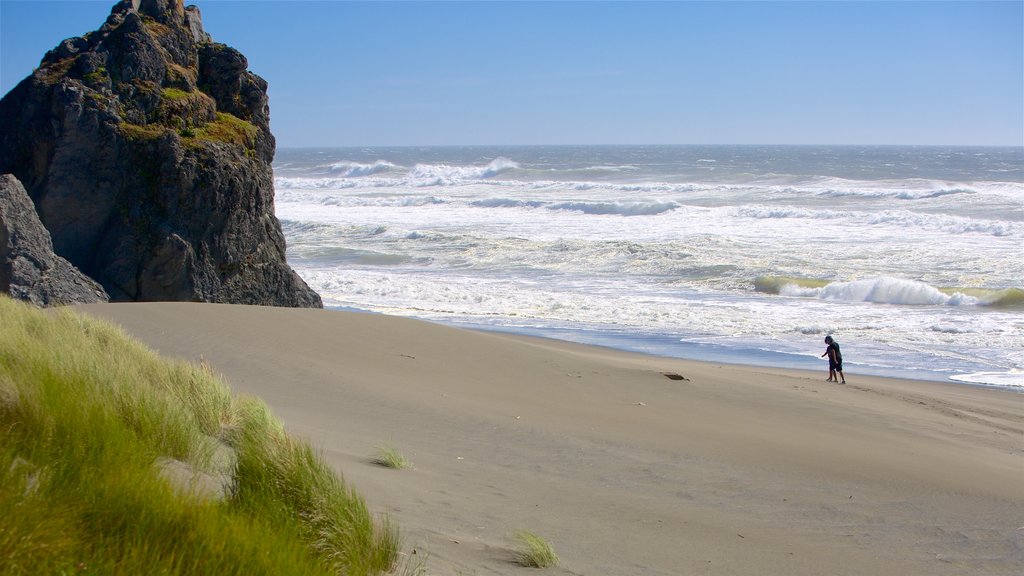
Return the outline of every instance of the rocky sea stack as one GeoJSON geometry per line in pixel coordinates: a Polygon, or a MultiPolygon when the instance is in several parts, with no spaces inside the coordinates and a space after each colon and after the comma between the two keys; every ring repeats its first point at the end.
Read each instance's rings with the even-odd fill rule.
{"type": "Polygon", "coordinates": [[[197,7],[184,7],[181,0],[124,0],[115,5],[105,24],[98,31],[64,41],[45,55],[38,69],[0,100],[0,173],[12,173],[25,187],[52,239],[54,251],[101,284],[113,301],[200,301],[319,308],[322,301],[285,262],[285,240],[274,212],[272,168],[276,142],[269,129],[267,82],[248,71],[248,60],[237,50],[216,42],[204,31],[197,7]]]}

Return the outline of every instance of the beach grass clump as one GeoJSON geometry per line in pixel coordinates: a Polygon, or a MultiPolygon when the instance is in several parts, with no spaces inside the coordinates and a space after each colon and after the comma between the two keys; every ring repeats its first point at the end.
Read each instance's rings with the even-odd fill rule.
{"type": "Polygon", "coordinates": [[[388,443],[377,447],[377,454],[372,458],[373,463],[383,467],[394,469],[403,469],[410,468],[412,463],[401,454],[392,444],[388,443]]]}
{"type": "Polygon", "coordinates": [[[240,425],[231,435],[233,444],[239,446],[238,473],[235,489],[235,500],[242,509],[255,515],[271,512],[275,521],[285,525],[292,523],[305,540],[325,559],[330,572],[346,574],[373,574],[389,569],[395,564],[400,543],[397,532],[385,518],[379,525],[374,522],[361,496],[344,483],[306,442],[297,441],[286,434],[261,401],[249,397],[243,401],[241,408],[245,415],[240,425]]]}
{"type": "Polygon", "coordinates": [[[328,467],[308,443],[292,438],[258,399],[234,397],[222,380],[207,367],[164,360],[109,324],[67,311],[45,312],[0,296],[0,573],[13,574],[382,574],[393,568],[397,560],[398,534],[388,521],[373,519],[359,495],[328,467]],[[221,491],[194,492],[163,473],[160,463],[172,462],[187,475],[221,484],[221,491]]]}
{"type": "Polygon", "coordinates": [[[551,544],[544,538],[529,531],[522,530],[513,534],[513,539],[516,544],[516,560],[521,566],[528,567],[543,568],[557,566],[560,561],[551,544]]]}

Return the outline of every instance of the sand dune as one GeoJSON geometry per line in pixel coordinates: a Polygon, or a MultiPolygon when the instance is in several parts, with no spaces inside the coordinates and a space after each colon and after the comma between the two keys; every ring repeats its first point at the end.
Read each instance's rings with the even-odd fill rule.
{"type": "Polygon", "coordinates": [[[144,343],[169,356],[208,361],[239,392],[260,395],[293,432],[311,439],[377,511],[389,513],[406,537],[406,551],[426,555],[429,574],[521,574],[525,569],[513,564],[508,535],[526,528],[551,540],[563,563],[554,573],[599,575],[1019,574],[1024,572],[1024,395],[1001,390],[847,375],[846,387],[824,382],[825,369],[818,373],[722,365],[651,357],[539,339],[466,331],[397,317],[329,311],[179,303],[87,305],[77,309],[115,321],[144,343]],[[390,470],[371,463],[376,446],[390,442],[414,463],[410,470],[390,470]]]}

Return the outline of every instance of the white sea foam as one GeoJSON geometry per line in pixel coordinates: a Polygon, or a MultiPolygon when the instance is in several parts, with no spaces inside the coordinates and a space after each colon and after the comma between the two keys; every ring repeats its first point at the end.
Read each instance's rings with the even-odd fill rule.
{"type": "Polygon", "coordinates": [[[963,375],[954,375],[949,378],[955,381],[973,384],[980,384],[1004,387],[1015,389],[1024,388],[1024,371],[1017,369],[1004,372],[980,372],[963,375]]]}
{"type": "MultiPolygon", "coordinates": [[[[992,318],[981,315],[962,315],[957,319],[962,329],[955,335],[940,331],[922,331],[914,328],[930,315],[924,310],[895,314],[880,309],[858,308],[843,309],[829,303],[775,305],[752,299],[719,298],[696,294],[681,299],[667,292],[642,285],[625,294],[608,279],[600,276],[559,286],[498,276],[486,277],[470,271],[411,275],[374,269],[350,270],[342,276],[327,270],[304,269],[303,275],[324,297],[327,305],[365,307],[385,313],[413,314],[437,319],[474,318],[478,324],[514,322],[518,324],[621,327],[644,332],[681,334],[689,341],[718,345],[741,342],[799,353],[816,350],[820,334],[836,334],[853,362],[906,367],[903,357],[933,356],[934,367],[968,365],[973,350],[991,348],[992,318]],[[896,344],[897,352],[894,356],[872,342],[890,341],[896,344]],[[819,323],[807,324],[807,318],[821,318],[819,323]]],[[[1006,357],[996,348],[988,351],[996,362],[1021,362],[1020,353],[1006,357]]]]}
{"type": "Polygon", "coordinates": [[[275,187],[277,191],[293,189],[325,189],[340,190],[348,188],[354,188],[360,185],[358,182],[344,178],[322,178],[300,177],[275,177],[275,187]]]}
{"type": "Polygon", "coordinates": [[[1007,201],[1019,205],[1024,193],[1024,182],[992,182],[980,181],[965,183],[912,179],[888,180],[854,180],[831,177],[789,179],[789,184],[780,186],[770,180],[753,183],[778,192],[784,191],[795,196],[830,198],[842,200],[854,200],[859,199],[874,200],[895,199],[909,202],[942,200],[949,202],[970,203],[974,197],[1007,201]]]}
{"type": "Polygon", "coordinates": [[[985,234],[995,236],[1024,236],[1024,223],[971,218],[941,214],[922,213],[903,210],[887,210],[879,212],[804,208],[789,206],[740,206],[735,209],[735,216],[760,219],[795,218],[818,220],[832,220],[844,218],[874,226],[885,225],[942,231],[957,234],[985,234]]]}
{"type": "Polygon", "coordinates": [[[984,219],[975,219],[939,214],[918,213],[907,211],[885,211],[873,215],[868,218],[868,223],[873,225],[878,224],[895,225],[906,228],[917,227],[944,231],[955,234],[977,233],[998,236],[1019,236],[1024,234],[1024,224],[1018,222],[996,221],[984,219]]]}
{"type": "MultiPolygon", "coordinates": [[[[434,204],[444,204],[449,201],[442,197],[431,194],[413,193],[374,195],[370,194],[350,195],[326,194],[314,192],[308,192],[303,189],[282,189],[278,194],[278,201],[283,204],[306,205],[313,207],[336,207],[340,208],[365,207],[372,207],[383,208],[401,206],[422,206],[434,204]]],[[[330,190],[342,190],[339,188],[330,188],[330,190]]]]}

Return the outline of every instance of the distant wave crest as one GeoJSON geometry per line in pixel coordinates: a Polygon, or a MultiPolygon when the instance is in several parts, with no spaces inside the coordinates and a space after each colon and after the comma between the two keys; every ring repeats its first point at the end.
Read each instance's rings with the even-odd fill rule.
{"type": "Polygon", "coordinates": [[[504,198],[493,198],[470,202],[470,205],[483,208],[538,208],[544,206],[546,202],[538,201],[533,201],[519,200],[504,198]]]}
{"type": "Polygon", "coordinates": [[[930,228],[958,234],[967,233],[974,233],[987,234],[1000,237],[1024,234],[1024,227],[1018,222],[983,220],[937,214],[924,214],[906,211],[885,211],[873,216],[868,223],[873,225],[882,224],[930,228]]]}
{"type": "Polygon", "coordinates": [[[632,172],[640,170],[636,166],[628,165],[594,165],[583,168],[581,172],[604,173],[613,173],[632,172]]]}
{"type": "Polygon", "coordinates": [[[425,164],[417,164],[410,173],[410,177],[420,181],[420,185],[442,185],[466,182],[490,178],[507,171],[519,168],[519,164],[512,160],[502,157],[498,157],[485,166],[461,166],[425,164]]]}
{"type": "Polygon", "coordinates": [[[390,171],[399,168],[390,162],[379,160],[371,164],[363,164],[352,162],[338,162],[330,165],[329,168],[333,173],[338,173],[343,177],[349,178],[369,176],[390,171]]]}
{"type": "Polygon", "coordinates": [[[563,211],[578,212],[589,215],[647,216],[660,214],[677,209],[680,205],[674,202],[654,201],[614,202],[577,201],[552,203],[533,200],[520,200],[505,198],[491,198],[471,202],[471,206],[486,208],[545,208],[556,211],[563,211]]]}
{"type": "Polygon", "coordinates": [[[741,206],[734,209],[738,217],[761,219],[774,219],[797,218],[821,220],[830,220],[842,218],[859,218],[871,225],[892,225],[936,230],[956,234],[976,233],[1001,237],[1005,236],[1024,235],[1024,226],[1020,222],[977,219],[941,214],[930,214],[899,210],[888,210],[871,214],[863,212],[822,209],[812,209],[788,206],[741,206]]]}
{"type": "Polygon", "coordinates": [[[847,197],[882,198],[886,197],[910,201],[937,198],[954,195],[971,195],[980,193],[974,187],[944,182],[912,179],[893,181],[850,180],[832,177],[822,177],[802,185],[809,191],[815,191],[818,196],[838,198],[847,197]]]}
{"type": "Polygon", "coordinates": [[[846,217],[851,215],[851,212],[830,210],[813,210],[809,209],[784,206],[741,206],[736,209],[736,214],[741,217],[761,219],[794,218],[831,219],[846,217]]]}
{"type": "Polygon", "coordinates": [[[671,211],[680,206],[674,202],[563,202],[550,205],[548,209],[557,210],[575,211],[591,215],[610,215],[633,216],[655,215],[671,211]]]}

